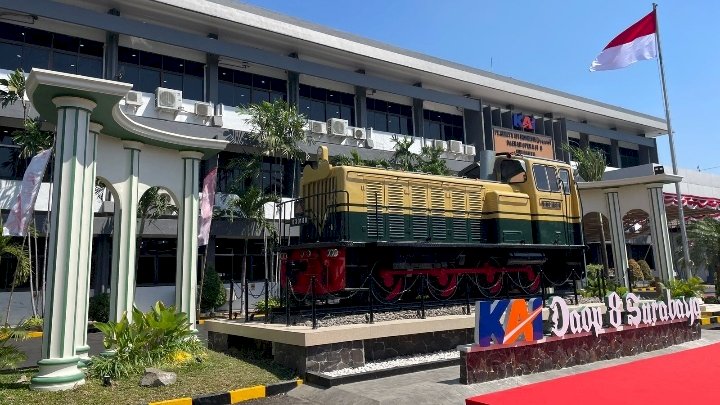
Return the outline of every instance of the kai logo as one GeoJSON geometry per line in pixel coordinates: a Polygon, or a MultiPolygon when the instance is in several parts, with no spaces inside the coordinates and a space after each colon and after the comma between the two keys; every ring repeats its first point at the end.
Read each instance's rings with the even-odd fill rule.
{"type": "Polygon", "coordinates": [[[522,299],[487,301],[478,301],[476,305],[476,343],[484,347],[493,343],[507,345],[512,344],[520,340],[531,341],[543,339],[542,301],[539,297],[526,300],[522,299]]]}
{"type": "Polygon", "coordinates": [[[520,113],[516,113],[512,115],[513,124],[513,128],[517,129],[521,129],[527,131],[533,131],[535,128],[535,120],[533,116],[525,115],[520,113]]]}

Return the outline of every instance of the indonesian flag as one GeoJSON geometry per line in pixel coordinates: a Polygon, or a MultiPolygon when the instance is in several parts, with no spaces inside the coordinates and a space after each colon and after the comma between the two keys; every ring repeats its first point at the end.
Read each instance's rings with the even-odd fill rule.
{"type": "Polygon", "coordinates": [[[212,219],[213,210],[215,198],[215,194],[217,171],[217,167],[215,167],[207,174],[203,182],[203,187],[200,205],[200,215],[199,224],[198,245],[201,246],[209,244],[208,243],[212,219]]]}
{"type": "Polygon", "coordinates": [[[652,59],[657,57],[656,35],[656,14],[654,10],[624,31],[612,40],[596,58],[592,63],[590,71],[612,70],[626,67],[638,61],[652,59]]]}

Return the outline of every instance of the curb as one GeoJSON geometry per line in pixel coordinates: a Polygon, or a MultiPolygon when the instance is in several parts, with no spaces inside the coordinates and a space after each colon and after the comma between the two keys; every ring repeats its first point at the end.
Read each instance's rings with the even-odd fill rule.
{"type": "Polygon", "coordinates": [[[192,398],[188,397],[180,398],[148,403],[148,405],[215,405],[234,404],[249,400],[262,398],[286,393],[302,384],[304,380],[295,380],[287,381],[266,385],[261,385],[244,388],[213,394],[204,395],[192,398]]]}
{"type": "Polygon", "coordinates": [[[41,331],[31,331],[27,333],[27,338],[31,339],[34,338],[40,338],[43,336],[43,332],[41,331]]]}
{"type": "Polygon", "coordinates": [[[633,292],[656,292],[656,291],[655,287],[635,287],[637,288],[633,288],[633,292]]]}
{"type": "Polygon", "coordinates": [[[708,317],[701,317],[700,320],[700,325],[704,326],[714,324],[720,324],[720,316],[712,316],[708,317]]]}
{"type": "Polygon", "coordinates": [[[330,377],[317,372],[306,372],[306,380],[309,384],[313,384],[325,388],[330,388],[334,386],[386,377],[417,372],[452,366],[459,366],[461,363],[460,359],[446,359],[429,362],[383,369],[361,373],[347,375],[336,377],[330,377]]]}

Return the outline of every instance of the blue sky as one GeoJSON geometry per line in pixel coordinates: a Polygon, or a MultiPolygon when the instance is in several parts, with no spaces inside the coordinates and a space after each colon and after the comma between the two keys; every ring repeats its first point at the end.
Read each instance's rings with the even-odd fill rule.
{"type": "MultiPolygon", "coordinates": [[[[545,0],[506,1],[470,0],[374,0],[352,1],[328,0],[246,0],[247,3],[340,30],[525,81],[664,118],[658,65],[655,60],[639,62],[625,69],[592,73],[587,69],[594,58],[613,37],[652,10],[652,2],[612,0],[597,1],[545,0]]],[[[678,164],[682,168],[708,168],[720,165],[720,154],[715,146],[719,129],[712,123],[719,112],[720,77],[718,73],[720,27],[715,18],[716,3],[709,0],[684,1],[678,0],[660,1],[657,7],[678,164]]],[[[670,167],[670,157],[667,136],[658,138],[660,162],[670,167]]],[[[708,171],[720,174],[720,167],[708,171]]]]}

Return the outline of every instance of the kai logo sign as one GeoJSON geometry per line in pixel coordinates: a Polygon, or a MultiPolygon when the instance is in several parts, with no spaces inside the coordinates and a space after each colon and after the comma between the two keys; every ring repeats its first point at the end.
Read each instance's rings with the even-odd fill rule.
{"type": "Polygon", "coordinates": [[[539,297],[526,300],[519,299],[488,301],[477,301],[476,306],[476,331],[475,342],[481,346],[488,346],[493,343],[500,344],[511,344],[520,340],[533,341],[541,339],[543,335],[542,301],[539,297]]]}
{"type": "MultiPolygon", "coordinates": [[[[686,321],[692,326],[700,316],[700,307],[701,301],[697,298],[672,298],[668,290],[664,301],[646,300],[642,301],[636,295],[629,293],[621,297],[614,292],[607,295],[604,306],[600,304],[580,307],[568,305],[564,298],[554,296],[548,304],[550,333],[559,338],[569,335],[588,333],[598,335],[606,332],[606,325],[616,329],[645,326],[654,326],[659,323],[686,321]]],[[[479,346],[484,347],[492,345],[510,345],[520,341],[534,342],[543,339],[542,301],[539,297],[526,300],[522,299],[483,301],[476,302],[476,326],[475,341],[479,346]]]]}

